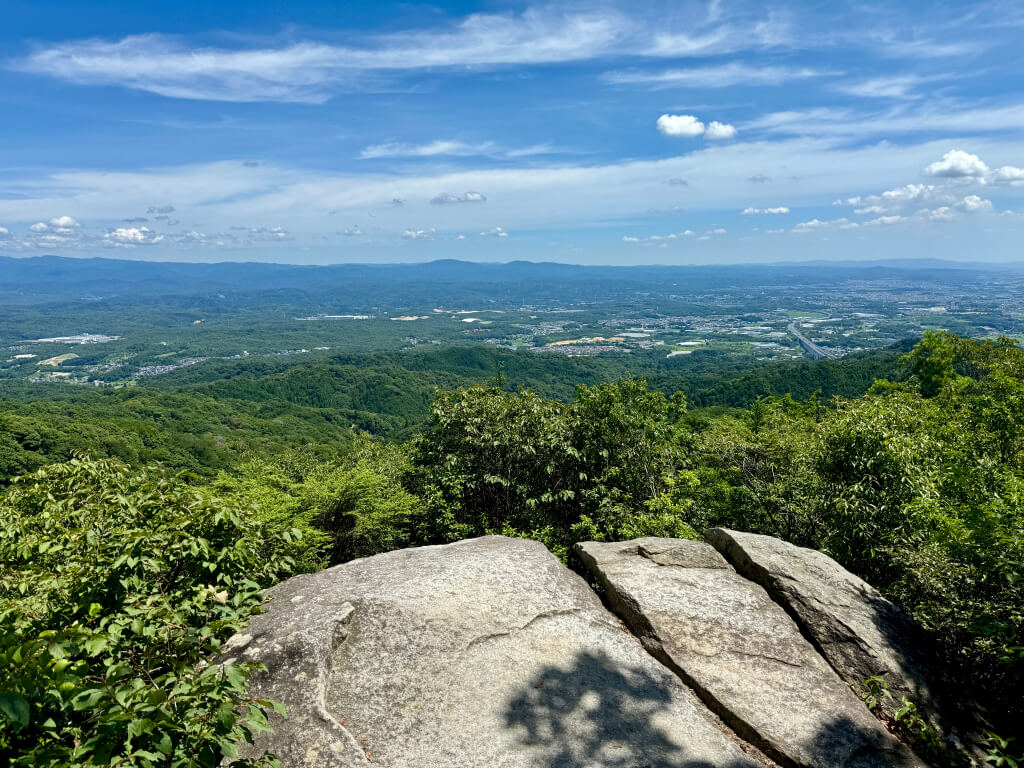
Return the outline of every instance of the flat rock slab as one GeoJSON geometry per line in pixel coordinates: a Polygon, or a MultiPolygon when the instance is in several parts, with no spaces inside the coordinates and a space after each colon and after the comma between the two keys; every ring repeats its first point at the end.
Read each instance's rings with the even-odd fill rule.
{"type": "Polygon", "coordinates": [[[871,676],[884,676],[897,703],[905,695],[941,730],[947,730],[939,717],[940,709],[936,693],[937,686],[927,671],[933,663],[924,650],[929,646],[919,627],[902,611],[866,582],[849,572],[824,553],[790,544],[769,536],[737,532],[721,528],[708,530],[705,537],[740,573],[761,585],[786,609],[842,678],[851,685],[860,686],[871,676]]]}
{"type": "Polygon", "coordinates": [[[678,673],[736,732],[783,765],[819,768],[903,766],[924,766],[907,748],[894,739],[803,636],[794,622],[763,588],[738,574],[710,544],[686,540],[650,538],[618,543],[587,542],[576,546],[587,566],[606,588],[609,602],[654,656],[678,673]]]}
{"type": "Polygon", "coordinates": [[[732,736],[673,673],[659,664],[601,603],[581,578],[564,567],[538,542],[488,536],[449,545],[405,550],[355,561],[315,574],[293,578],[271,589],[268,610],[226,644],[226,655],[262,662],[269,671],[253,676],[254,694],[284,702],[289,718],[272,718],[275,733],[260,735],[249,756],[271,749],[286,766],[364,766],[370,763],[404,768],[493,767],[525,768],[756,767],[732,736]]]}

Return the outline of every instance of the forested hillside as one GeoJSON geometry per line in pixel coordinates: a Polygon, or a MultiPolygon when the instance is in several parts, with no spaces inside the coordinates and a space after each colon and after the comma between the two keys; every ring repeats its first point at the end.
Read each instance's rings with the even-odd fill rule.
{"type": "MultiPolygon", "coordinates": [[[[650,536],[693,538],[711,525],[770,534],[797,544],[822,549],[902,606],[925,628],[961,696],[978,696],[1000,737],[991,742],[993,759],[1011,760],[1024,713],[1024,352],[1010,339],[975,341],[940,332],[917,343],[832,361],[779,363],[752,369],[628,376],[615,360],[557,358],[475,347],[336,358],[277,370],[239,362],[230,377],[132,388],[7,399],[0,409],[0,614],[4,667],[0,674],[0,746],[20,765],[215,765],[264,720],[273,703],[247,698],[247,666],[229,666],[223,674],[200,663],[258,607],[258,590],[288,575],[390,550],[495,533],[537,539],[573,567],[572,544],[650,536]]],[[[909,702],[893,728],[936,765],[959,765],[956,749],[927,730],[909,702]]]]}
{"type": "Polygon", "coordinates": [[[155,462],[208,477],[251,456],[273,456],[295,447],[322,457],[345,452],[357,432],[395,440],[407,439],[428,424],[435,390],[449,390],[502,377],[505,392],[525,387],[542,396],[571,401],[576,385],[618,380],[648,371],[649,386],[668,395],[683,390],[693,406],[747,407],[759,397],[792,394],[796,398],[862,395],[877,377],[900,378],[898,359],[906,344],[833,361],[776,363],[752,369],[707,352],[696,353],[685,373],[669,374],[663,368],[604,358],[585,359],[543,356],[484,347],[452,347],[397,354],[342,355],[322,363],[281,366],[258,361],[237,361],[215,371],[184,370],[156,386],[93,391],[69,387],[55,395],[52,387],[7,387],[8,396],[0,400],[0,485],[16,475],[81,452],[135,464],[155,462]]]}

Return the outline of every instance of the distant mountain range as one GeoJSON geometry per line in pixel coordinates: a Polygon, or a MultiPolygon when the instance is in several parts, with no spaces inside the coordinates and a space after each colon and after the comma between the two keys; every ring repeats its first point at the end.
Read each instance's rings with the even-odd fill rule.
{"type": "Polygon", "coordinates": [[[585,266],[546,262],[487,263],[449,260],[404,264],[348,264],[313,266],[243,262],[193,263],[45,256],[30,258],[0,257],[0,300],[16,304],[52,301],[114,299],[131,301],[145,297],[229,294],[236,296],[266,293],[314,296],[337,291],[348,293],[357,287],[369,292],[397,285],[442,283],[450,285],[501,283],[526,287],[584,282],[665,288],[678,284],[689,290],[727,286],[825,283],[853,279],[899,279],[943,281],[960,279],[964,272],[1024,272],[1024,263],[972,263],[922,259],[905,259],[869,261],[826,261],[710,266],[585,266]]]}

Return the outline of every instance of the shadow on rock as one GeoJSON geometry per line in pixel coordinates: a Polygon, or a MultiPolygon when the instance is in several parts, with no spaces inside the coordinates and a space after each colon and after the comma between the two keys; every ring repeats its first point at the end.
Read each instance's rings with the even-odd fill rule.
{"type": "Polygon", "coordinates": [[[510,700],[506,715],[507,726],[517,731],[524,746],[539,748],[551,757],[545,763],[553,768],[661,768],[749,768],[755,764],[740,757],[723,761],[696,756],[685,744],[686,723],[681,723],[674,703],[680,692],[670,678],[656,677],[641,669],[617,667],[599,654],[581,653],[570,668],[547,667],[510,700]]]}

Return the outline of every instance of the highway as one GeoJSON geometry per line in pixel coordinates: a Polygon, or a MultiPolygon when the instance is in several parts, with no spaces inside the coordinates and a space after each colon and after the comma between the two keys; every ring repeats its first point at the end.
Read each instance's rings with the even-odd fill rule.
{"type": "Polygon", "coordinates": [[[811,359],[833,359],[839,356],[835,353],[825,349],[816,344],[806,337],[798,330],[796,322],[793,322],[788,325],[788,329],[797,339],[802,347],[811,359]]]}

